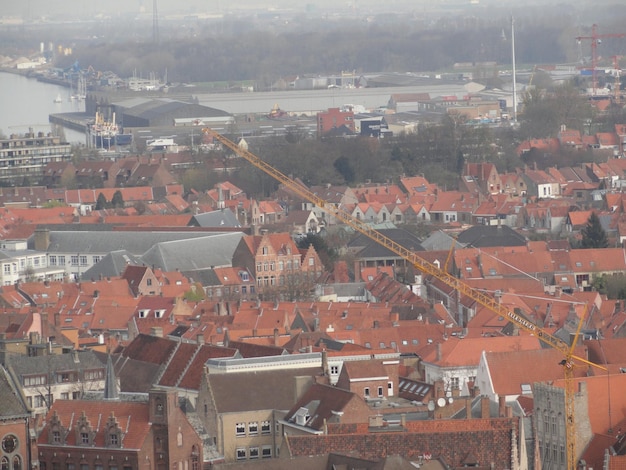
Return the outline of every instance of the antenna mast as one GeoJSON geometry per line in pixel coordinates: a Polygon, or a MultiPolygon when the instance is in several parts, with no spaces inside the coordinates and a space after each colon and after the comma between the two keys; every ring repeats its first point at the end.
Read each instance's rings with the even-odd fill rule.
{"type": "Polygon", "coordinates": [[[159,42],[159,36],[158,19],[157,4],[157,0],[153,0],[153,32],[152,30],[153,36],[153,42],[156,44],[160,43],[159,42]]]}
{"type": "Polygon", "coordinates": [[[511,15],[511,36],[512,58],[512,68],[513,90],[513,123],[515,124],[517,121],[517,97],[516,74],[515,44],[514,19],[511,15]]]}

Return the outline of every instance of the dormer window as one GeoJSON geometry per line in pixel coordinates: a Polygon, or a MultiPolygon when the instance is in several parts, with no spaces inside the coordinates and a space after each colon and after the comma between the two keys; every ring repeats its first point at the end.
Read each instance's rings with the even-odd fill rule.
{"type": "Polygon", "coordinates": [[[165,312],[165,310],[163,309],[159,310],[155,310],[155,318],[162,318],[164,316],[165,312]]]}
{"type": "Polygon", "coordinates": [[[139,318],[146,318],[149,313],[150,310],[146,309],[139,311],[139,318]]]}

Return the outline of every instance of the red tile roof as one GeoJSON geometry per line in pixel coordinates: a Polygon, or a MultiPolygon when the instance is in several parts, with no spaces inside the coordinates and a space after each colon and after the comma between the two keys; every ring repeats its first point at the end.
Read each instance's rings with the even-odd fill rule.
{"type": "MultiPolygon", "coordinates": [[[[70,428],[83,413],[86,417],[95,433],[94,446],[102,448],[106,447],[105,439],[108,428],[104,425],[110,416],[114,417],[122,431],[122,448],[127,449],[140,449],[149,435],[151,426],[149,419],[149,407],[148,403],[106,401],[69,400],[55,400],[46,418],[48,424],[56,413],[63,426],[71,429],[66,438],[66,443],[71,446],[76,445],[76,433],[70,428]]],[[[43,446],[48,445],[49,440],[48,435],[50,427],[46,425],[39,437],[38,445],[43,446]]]]}

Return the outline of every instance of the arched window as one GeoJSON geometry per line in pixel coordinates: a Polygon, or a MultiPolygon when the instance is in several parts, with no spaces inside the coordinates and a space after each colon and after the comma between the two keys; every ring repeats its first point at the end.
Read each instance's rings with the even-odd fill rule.
{"type": "Polygon", "coordinates": [[[13,457],[13,466],[12,470],[22,470],[21,458],[17,455],[13,457]]]}
{"type": "Polygon", "coordinates": [[[2,457],[1,462],[1,470],[10,470],[9,467],[9,461],[7,457],[2,457]]]}

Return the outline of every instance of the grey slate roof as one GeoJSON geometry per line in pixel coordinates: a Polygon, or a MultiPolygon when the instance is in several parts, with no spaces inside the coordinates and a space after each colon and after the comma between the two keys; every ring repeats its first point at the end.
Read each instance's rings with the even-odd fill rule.
{"type": "Polygon", "coordinates": [[[194,215],[191,219],[188,225],[192,226],[207,227],[213,227],[217,228],[221,227],[240,228],[241,226],[234,213],[229,209],[222,210],[218,210],[194,215]]]}
{"type": "MultiPolygon", "coordinates": [[[[375,241],[364,235],[359,235],[357,238],[348,244],[348,248],[354,248],[363,247],[358,253],[358,258],[399,258],[399,256],[375,241]]],[[[413,251],[424,251],[419,239],[414,235],[403,229],[379,229],[378,232],[392,240],[398,243],[404,247],[413,251]]]]}
{"type": "Polygon", "coordinates": [[[455,244],[455,248],[460,249],[465,247],[465,244],[460,243],[449,235],[445,233],[440,230],[437,230],[429,235],[421,244],[426,251],[438,251],[449,250],[453,240],[455,244]]]}
{"type": "MultiPolygon", "coordinates": [[[[64,254],[69,253],[93,254],[106,253],[121,250],[126,250],[133,254],[140,255],[144,253],[153,246],[159,243],[175,240],[191,239],[211,236],[204,232],[181,232],[173,231],[169,232],[127,231],[120,231],[104,232],[98,231],[76,232],[51,230],[49,234],[50,238],[50,245],[46,251],[51,254],[60,253],[64,254]]],[[[34,249],[34,235],[27,240],[29,249],[34,249]]]]}
{"type": "Polygon", "coordinates": [[[297,400],[295,383],[301,376],[305,381],[312,380],[302,387],[303,392],[312,381],[313,377],[322,373],[321,368],[315,368],[289,369],[236,373],[224,373],[207,374],[217,409],[218,413],[239,412],[261,410],[289,410],[297,400]]]}
{"type": "Polygon", "coordinates": [[[190,280],[190,282],[199,282],[201,285],[206,287],[211,286],[215,286],[222,285],[217,275],[214,270],[209,268],[210,269],[203,269],[191,271],[182,271],[182,274],[190,280]]]}
{"type": "Polygon", "coordinates": [[[0,366],[0,419],[2,420],[14,418],[23,418],[31,416],[20,390],[9,373],[4,367],[0,366]]]}
{"type": "Polygon", "coordinates": [[[90,268],[81,275],[82,279],[86,280],[120,276],[128,264],[139,266],[143,264],[141,260],[140,256],[134,255],[125,250],[120,250],[118,251],[111,252],[102,258],[97,264],[90,268]]]}
{"type": "Polygon", "coordinates": [[[154,265],[166,271],[190,271],[213,267],[231,266],[233,254],[243,235],[241,232],[229,233],[218,233],[207,235],[205,232],[203,237],[185,240],[181,240],[157,243],[140,257],[145,265],[150,266],[154,265]]]}
{"type": "Polygon", "coordinates": [[[506,225],[496,226],[486,226],[478,225],[469,228],[458,235],[457,242],[477,248],[482,247],[505,246],[526,246],[525,236],[521,235],[506,225]]]}
{"type": "Polygon", "coordinates": [[[56,354],[41,356],[29,357],[15,354],[7,356],[7,363],[15,374],[20,377],[25,375],[44,374],[48,374],[55,371],[68,371],[82,369],[99,369],[104,368],[104,364],[98,358],[92,350],[76,352],[65,354],[56,354]]]}

